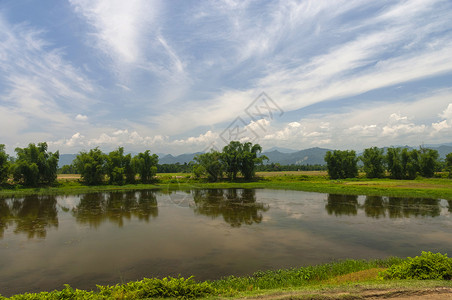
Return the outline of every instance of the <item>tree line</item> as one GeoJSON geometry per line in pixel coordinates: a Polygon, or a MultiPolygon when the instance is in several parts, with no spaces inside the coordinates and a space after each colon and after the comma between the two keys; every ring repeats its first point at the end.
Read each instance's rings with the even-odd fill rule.
{"type": "MultiPolygon", "coordinates": [[[[103,184],[108,177],[108,184],[118,185],[136,183],[136,182],[149,183],[153,181],[157,171],[158,156],[147,150],[134,156],[130,154],[125,154],[122,146],[106,155],[97,147],[88,151],[80,151],[69,168],[76,173],[80,174],[83,182],[88,185],[96,185],[103,184]]],[[[20,184],[26,186],[46,186],[56,184],[59,156],[59,150],[54,153],[48,151],[47,142],[35,144],[31,143],[25,148],[15,148],[16,155],[15,159],[6,154],[4,145],[0,143],[0,184],[4,184],[10,180],[15,184],[20,184]]]]}
{"type": "Polygon", "coordinates": [[[358,162],[362,161],[362,169],[368,178],[382,178],[388,176],[393,179],[414,179],[418,176],[429,178],[433,177],[436,171],[441,171],[443,165],[445,171],[449,172],[449,177],[452,177],[452,153],[449,153],[446,157],[444,164],[439,161],[439,155],[437,150],[422,147],[410,150],[406,148],[395,147],[391,147],[386,150],[376,147],[372,147],[364,150],[363,154],[359,158],[354,150],[340,150],[328,151],[325,156],[328,174],[331,179],[336,179],[353,178],[358,176],[358,162]]]}
{"type": "MultiPolygon", "coordinates": [[[[83,183],[89,185],[98,185],[107,183],[113,185],[140,183],[152,183],[159,168],[166,171],[183,171],[193,172],[196,178],[207,177],[209,181],[216,181],[223,178],[224,173],[231,180],[236,180],[239,172],[247,180],[252,179],[255,175],[257,165],[267,158],[263,156],[258,157],[262,150],[260,144],[242,143],[233,140],[229,145],[225,146],[222,152],[212,150],[211,152],[195,156],[194,163],[173,166],[165,164],[158,166],[158,156],[147,150],[134,156],[124,153],[124,148],[120,147],[106,154],[97,147],[88,151],[79,152],[71,165],[65,167],[60,171],[80,174],[83,183]]],[[[15,148],[16,158],[11,157],[6,154],[4,145],[0,144],[0,185],[9,182],[31,187],[52,185],[56,183],[58,168],[59,152],[48,152],[47,142],[36,144],[31,143],[25,148],[15,148]]]]}
{"type": "MultiPolygon", "coordinates": [[[[158,156],[147,150],[134,156],[130,154],[125,154],[123,146],[105,155],[98,147],[87,151],[80,151],[70,166],[65,166],[63,170],[80,174],[83,182],[88,185],[97,185],[106,183],[117,185],[139,183],[151,183],[155,178],[157,171],[192,172],[196,178],[204,177],[213,182],[226,178],[233,181],[237,179],[239,172],[245,180],[250,180],[255,177],[255,171],[274,170],[291,170],[295,168],[304,170],[321,169],[321,166],[283,166],[276,164],[262,165],[263,161],[268,159],[265,155],[261,155],[262,149],[259,144],[243,143],[232,141],[220,151],[213,150],[207,153],[196,155],[193,162],[186,164],[158,164],[158,156]]],[[[436,171],[446,170],[452,178],[452,153],[448,154],[444,162],[440,162],[438,151],[422,147],[410,150],[405,148],[388,148],[385,152],[383,148],[372,147],[365,150],[359,158],[353,150],[340,150],[328,151],[325,156],[326,166],[325,166],[331,179],[352,178],[358,176],[358,162],[362,162],[362,170],[368,178],[382,178],[388,176],[394,179],[414,179],[418,176],[427,177],[433,177],[436,171]]],[[[0,144],[0,184],[10,183],[28,186],[41,186],[52,185],[56,183],[58,169],[59,151],[49,153],[47,142],[35,144],[31,143],[26,148],[15,148],[16,157],[10,157],[5,151],[5,145],[0,144]]]]}

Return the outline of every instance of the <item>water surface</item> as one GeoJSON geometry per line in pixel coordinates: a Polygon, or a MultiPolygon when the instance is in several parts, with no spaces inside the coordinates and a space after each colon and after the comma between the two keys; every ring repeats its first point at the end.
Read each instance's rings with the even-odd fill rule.
{"type": "Polygon", "coordinates": [[[77,288],[92,289],[97,284],[114,284],[147,277],[182,276],[195,275],[197,279],[215,279],[222,276],[250,274],[258,270],[294,267],[322,263],[347,258],[382,258],[390,256],[416,256],[421,250],[450,253],[452,248],[451,231],[452,227],[451,204],[444,200],[363,196],[352,196],[265,189],[212,189],[185,191],[134,191],[122,193],[96,193],[73,196],[34,196],[0,199],[0,294],[7,296],[15,293],[59,289],[66,283],[77,288]]]}

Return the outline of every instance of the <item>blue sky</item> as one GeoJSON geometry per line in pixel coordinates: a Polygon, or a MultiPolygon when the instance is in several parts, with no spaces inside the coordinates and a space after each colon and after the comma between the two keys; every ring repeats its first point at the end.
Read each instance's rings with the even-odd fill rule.
{"type": "Polygon", "coordinates": [[[214,147],[221,148],[231,139],[250,140],[268,148],[275,146],[297,149],[319,146],[336,149],[361,149],[372,146],[437,144],[452,142],[452,2],[448,0],[376,1],[313,1],[249,1],[67,0],[0,0],[0,143],[6,144],[9,153],[32,142],[46,141],[53,152],[72,153],[98,146],[106,152],[121,146],[128,151],[150,151],[176,154],[200,151],[214,147]]]}

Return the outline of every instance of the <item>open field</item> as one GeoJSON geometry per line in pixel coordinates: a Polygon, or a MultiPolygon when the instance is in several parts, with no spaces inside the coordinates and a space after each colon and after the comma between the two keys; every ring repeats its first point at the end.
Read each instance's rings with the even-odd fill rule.
{"type": "Polygon", "coordinates": [[[259,178],[251,182],[246,182],[239,180],[235,182],[223,181],[212,183],[201,180],[192,179],[191,174],[183,173],[165,173],[157,174],[157,181],[153,184],[138,184],[118,186],[109,185],[93,186],[86,186],[79,182],[79,174],[66,174],[58,176],[58,185],[53,187],[33,188],[26,188],[14,186],[6,186],[0,189],[0,195],[6,196],[10,195],[33,194],[64,194],[85,193],[114,190],[155,189],[182,189],[205,188],[263,188],[297,190],[325,193],[360,195],[437,198],[452,200],[452,179],[444,178],[434,178],[428,179],[420,178],[415,180],[369,179],[363,177],[340,180],[330,180],[324,171],[290,171],[286,172],[262,172],[257,174],[259,178]]]}

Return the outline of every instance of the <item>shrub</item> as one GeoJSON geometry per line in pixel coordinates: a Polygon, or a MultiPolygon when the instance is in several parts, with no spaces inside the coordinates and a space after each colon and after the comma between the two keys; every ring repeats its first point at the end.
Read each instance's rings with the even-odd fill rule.
{"type": "Polygon", "coordinates": [[[426,252],[422,252],[421,256],[417,256],[413,258],[409,257],[400,264],[394,265],[389,268],[380,275],[384,279],[415,279],[426,280],[430,279],[439,280],[448,280],[452,279],[452,258],[448,258],[446,254],[426,252]]]}

